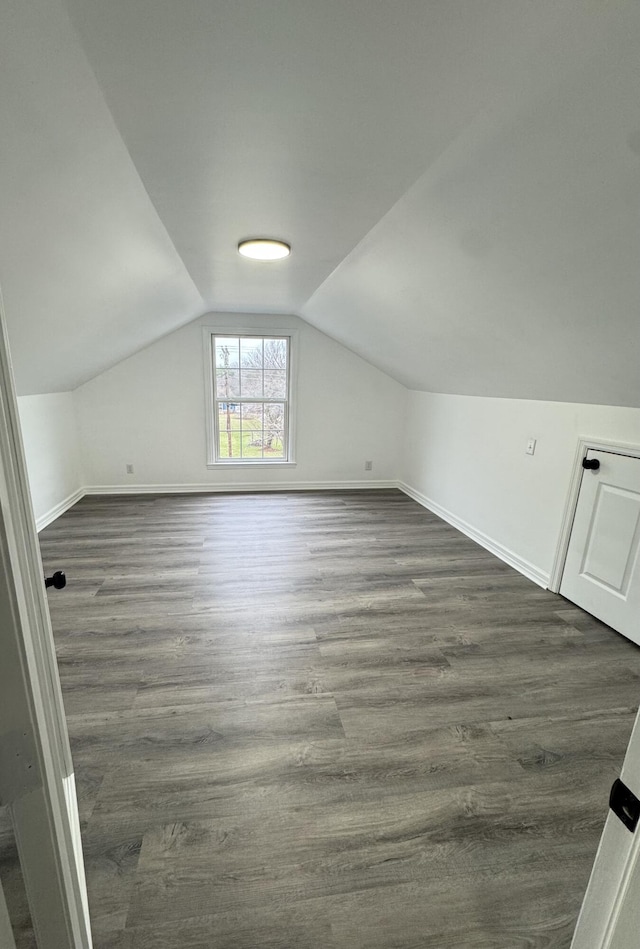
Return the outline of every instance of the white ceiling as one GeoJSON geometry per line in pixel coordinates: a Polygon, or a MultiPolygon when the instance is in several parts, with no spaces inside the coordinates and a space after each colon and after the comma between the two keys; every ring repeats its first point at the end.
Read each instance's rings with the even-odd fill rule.
{"type": "Polygon", "coordinates": [[[23,394],[69,389],[203,311],[203,301],[156,212],[133,165],[61,5],[47,0],[3,0],[0,16],[0,125],[2,140],[0,170],[0,275],[18,389],[23,394]]]}
{"type": "Polygon", "coordinates": [[[67,0],[4,0],[0,26],[0,115],[8,157],[0,168],[0,271],[19,388],[24,393],[69,388],[208,309],[298,313],[409,386],[433,391],[640,405],[640,267],[640,4],[635,0],[342,0],[67,0]],[[247,262],[235,253],[238,239],[263,234],[292,242],[292,258],[274,265],[247,262]]]}

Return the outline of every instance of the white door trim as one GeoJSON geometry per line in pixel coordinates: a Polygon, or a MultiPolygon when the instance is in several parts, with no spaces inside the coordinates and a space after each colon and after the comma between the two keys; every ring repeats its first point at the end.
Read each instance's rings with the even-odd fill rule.
{"type": "Polygon", "coordinates": [[[555,593],[559,592],[570,540],[583,474],[582,461],[589,450],[602,451],[633,457],[640,458],[640,446],[620,442],[584,436],[578,438],[574,460],[571,479],[569,487],[548,587],[551,592],[555,593]]]}
{"type": "Polygon", "coordinates": [[[640,834],[636,834],[633,843],[623,870],[614,903],[612,907],[602,943],[602,949],[610,949],[616,935],[616,928],[622,912],[624,901],[628,897],[629,885],[636,865],[640,855],[640,834]]]}
{"type": "MultiPolygon", "coordinates": [[[[621,946],[620,933],[616,931],[628,900],[637,900],[637,894],[629,892],[636,866],[640,863],[640,834],[638,830],[632,835],[610,808],[605,821],[603,831],[572,939],[571,949],[610,949],[615,945],[621,946]]],[[[622,768],[621,779],[633,790],[637,790],[640,771],[639,753],[640,717],[638,712],[622,768]]],[[[637,944],[634,938],[633,947],[637,944]]]]}
{"type": "Polygon", "coordinates": [[[75,839],[79,829],[77,811],[68,806],[64,782],[73,774],[73,770],[42,568],[29,487],[2,300],[0,295],[0,607],[3,653],[0,669],[0,754],[8,756],[1,770],[3,803],[9,807],[38,946],[42,949],[90,949],[92,944],[83,872],[75,839]]]}

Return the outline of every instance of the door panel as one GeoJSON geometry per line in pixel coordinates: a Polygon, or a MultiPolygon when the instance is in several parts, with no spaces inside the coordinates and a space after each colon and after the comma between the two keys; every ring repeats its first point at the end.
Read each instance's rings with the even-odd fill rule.
{"type": "Polygon", "coordinates": [[[591,524],[587,540],[581,573],[587,578],[599,583],[622,596],[626,596],[638,548],[640,516],[640,495],[608,484],[598,483],[591,524]]]}
{"type": "MultiPolygon", "coordinates": [[[[637,949],[640,918],[640,825],[632,834],[613,812],[609,811],[570,949],[637,949]]],[[[621,780],[640,799],[640,713],[636,720],[621,773],[621,780]]],[[[603,814],[607,804],[603,800],[603,814]]]]}
{"type": "Polygon", "coordinates": [[[609,452],[590,450],[588,459],[597,459],[600,463],[598,470],[584,470],[561,586],[560,593],[640,645],[640,459],[609,452]]]}

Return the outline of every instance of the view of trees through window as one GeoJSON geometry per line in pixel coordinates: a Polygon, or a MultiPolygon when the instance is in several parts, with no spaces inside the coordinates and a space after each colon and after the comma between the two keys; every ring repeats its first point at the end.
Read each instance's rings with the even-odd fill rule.
{"type": "Polygon", "coordinates": [[[215,377],[215,404],[217,455],[218,460],[238,459],[286,460],[287,453],[288,391],[288,339],[274,337],[214,336],[215,377]]]}

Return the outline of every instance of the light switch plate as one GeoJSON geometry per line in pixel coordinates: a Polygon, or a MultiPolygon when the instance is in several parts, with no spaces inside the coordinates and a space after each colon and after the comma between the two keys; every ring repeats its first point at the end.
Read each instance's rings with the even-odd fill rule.
{"type": "Polygon", "coordinates": [[[530,455],[534,455],[536,447],[537,441],[535,438],[529,438],[527,442],[526,453],[530,455]]]}

